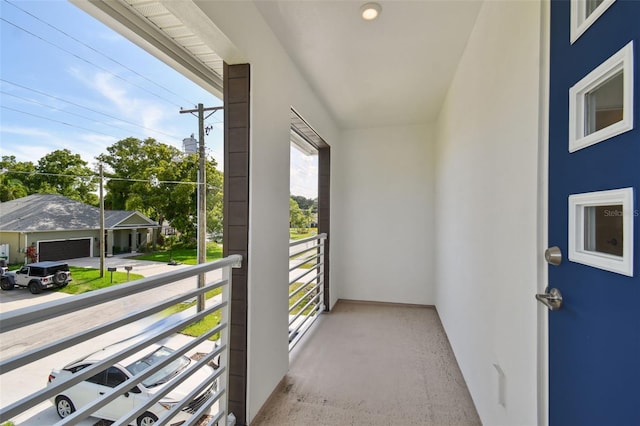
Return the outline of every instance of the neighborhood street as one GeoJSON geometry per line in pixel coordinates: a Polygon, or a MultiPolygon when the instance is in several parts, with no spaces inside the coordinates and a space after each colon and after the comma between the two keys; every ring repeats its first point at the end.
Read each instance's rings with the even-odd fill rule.
{"type": "MultiPolygon", "coordinates": [[[[168,287],[163,287],[161,291],[147,291],[127,298],[80,311],[67,316],[63,320],[47,321],[4,335],[0,344],[0,356],[4,359],[36,346],[47,343],[131,312],[194,287],[197,281],[193,278],[179,281],[168,287]]],[[[59,368],[82,356],[148,329],[155,320],[146,319],[106,334],[3,375],[0,385],[0,405],[5,406],[45,386],[48,375],[52,368],[59,368]]],[[[57,292],[46,291],[38,295],[33,295],[23,288],[0,292],[0,312],[6,312],[28,306],[32,306],[53,300],[72,296],[57,292]]],[[[159,274],[185,267],[185,265],[172,266],[156,262],[142,261],[120,257],[107,258],[107,267],[115,266],[122,272],[125,265],[134,267],[131,272],[146,276],[159,274]]],[[[56,423],[59,419],[52,404],[47,402],[33,408],[14,419],[16,425],[37,426],[56,423]]],[[[99,267],[99,258],[82,258],[68,261],[70,265],[84,267],[99,267]]],[[[221,278],[220,270],[207,274],[207,282],[221,278]]],[[[90,418],[79,425],[94,425],[98,419],[90,418]]],[[[186,338],[177,335],[175,339],[186,338]]]]}

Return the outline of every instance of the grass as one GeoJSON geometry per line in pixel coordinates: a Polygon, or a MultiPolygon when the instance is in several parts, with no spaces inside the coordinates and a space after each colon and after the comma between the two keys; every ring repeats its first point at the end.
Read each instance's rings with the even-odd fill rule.
{"type": "MultiPolygon", "coordinates": [[[[172,259],[180,263],[191,265],[197,265],[197,248],[175,247],[173,249],[144,254],[133,257],[135,259],[169,263],[172,259]]],[[[207,245],[207,261],[217,260],[222,258],[222,247],[220,244],[213,242],[209,242],[207,245]]]]}
{"type": "Polygon", "coordinates": [[[292,256],[291,255],[290,260],[295,261],[295,265],[299,263],[299,261],[306,260],[308,259],[309,261],[297,267],[297,268],[302,269],[310,269],[318,265],[318,259],[313,257],[317,254],[313,252],[305,252],[307,253],[302,253],[298,255],[292,256]]]}
{"type": "Polygon", "coordinates": [[[101,279],[99,269],[76,267],[69,266],[72,276],[72,281],[65,287],[57,291],[69,294],[79,294],[108,287],[119,284],[143,278],[142,275],[131,273],[129,275],[129,280],[127,280],[127,272],[113,272],[113,283],[111,280],[111,273],[105,271],[104,275],[101,279]]]}
{"type": "MultiPolygon", "coordinates": [[[[293,305],[299,300],[304,297],[305,300],[299,303],[290,313],[290,315],[295,315],[300,312],[307,302],[315,296],[314,292],[309,295],[305,297],[303,296],[314,287],[315,287],[315,283],[311,283],[306,286],[306,288],[300,291],[289,299],[289,308],[293,305]]],[[[289,286],[289,294],[290,294],[305,284],[301,282],[295,282],[289,286]]],[[[303,311],[303,315],[307,315],[313,311],[318,300],[317,296],[315,300],[316,303],[313,303],[303,311]]]]}
{"type": "MultiPolygon", "coordinates": [[[[221,319],[221,311],[219,310],[208,315],[201,320],[190,325],[181,331],[181,333],[192,337],[197,337],[208,331],[218,325],[221,319]]],[[[168,316],[184,311],[196,305],[197,301],[193,301],[172,306],[164,310],[161,315],[168,316]]],[[[207,300],[212,297],[221,293],[221,288],[215,289],[205,293],[205,297],[207,300]]],[[[219,332],[209,338],[209,340],[214,341],[219,340],[219,332]]]]}
{"type": "Polygon", "coordinates": [[[290,240],[297,240],[317,235],[317,228],[290,228],[290,240]]]}

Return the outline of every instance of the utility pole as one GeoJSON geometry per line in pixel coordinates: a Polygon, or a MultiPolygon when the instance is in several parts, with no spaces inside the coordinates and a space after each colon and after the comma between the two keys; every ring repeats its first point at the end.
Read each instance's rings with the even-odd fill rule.
{"type": "Polygon", "coordinates": [[[105,247],[106,249],[105,240],[105,221],[104,200],[103,183],[104,179],[103,172],[103,165],[104,164],[100,163],[99,168],[100,181],[99,185],[100,205],[100,232],[99,240],[100,260],[100,278],[104,278],[105,262],[105,247]]]}
{"type": "MultiPolygon", "coordinates": [[[[198,264],[206,263],[206,192],[207,188],[206,179],[206,157],[204,140],[205,134],[204,120],[217,111],[223,109],[223,107],[210,107],[206,108],[200,102],[197,109],[187,110],[180,110],[180,113],[197,113],[198,120],[199,136],[198,155],[199,153],[199,164],[197,184],[197,204],[198,208],[197,219],[197,254],[198,264]],[[203,116],[205,111],[212,111],[207,117],[203,116]]],[[[197,298],[197,312],[202,312],[205,308],[205,295],[203,294],[197,298]]],[[[198,288],[204,287],[206,283],[206,278],[204,273],[198,274],[198,280],[197,284],[198,288]]]]}

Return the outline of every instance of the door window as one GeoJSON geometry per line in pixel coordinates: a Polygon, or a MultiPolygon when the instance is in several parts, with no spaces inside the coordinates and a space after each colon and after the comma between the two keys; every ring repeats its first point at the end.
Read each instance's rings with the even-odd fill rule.
{"type": "Polygon", "coordinates": [[[569,195],[569,260],[613,272],[633,277],[633,223],[635,212],[633,205],[633,189],[629,188],[622,189],[569,195]]]}
{"type": "Polygon", "coordinates": [[[571,43],[574,43],[610,6],[616,0],[572,0],[571,5],[571,43]]]}
{"type": "Polygon", "coordinates": [[[569,152],[573,152],[600,142],[633,129],[633,103],[632,99],[633,89],[633,42],[631,42],[583,78],[569,90],[569,112],[570,116],[569,139],[569,152]]]}

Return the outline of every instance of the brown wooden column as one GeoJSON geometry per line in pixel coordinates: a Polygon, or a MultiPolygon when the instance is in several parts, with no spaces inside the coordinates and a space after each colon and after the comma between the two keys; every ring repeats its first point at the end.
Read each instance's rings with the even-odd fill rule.
{"type": "Polygon", "coordinates": [[[243,256],[242,269],[233,269],[232,276],[233,281],[231,313],[229,372],[229,409],[236,417],[238,425],[246,425],[247,395],[247,279],[249,212],[249,152],[250,68],[249,64],[230,65],[224,63],[224,214],[223,255],[239,254],[243,256]]]}
{"type": "Polygon", "coordinates": [[[325,240],[324,291],[324,299],[325,309],[329,311],[330,303],[330,293],[329,289],[330,285],[330,237],[330,174],[331,166],[330,147],[326,146],[318,149],[319,156],[318,161],[318,233],[327,233],[327,239],[325,240]]]}

